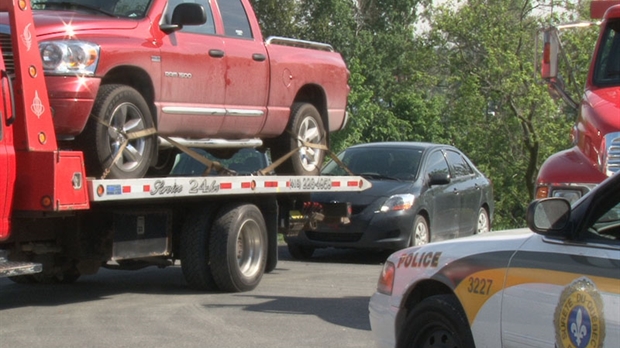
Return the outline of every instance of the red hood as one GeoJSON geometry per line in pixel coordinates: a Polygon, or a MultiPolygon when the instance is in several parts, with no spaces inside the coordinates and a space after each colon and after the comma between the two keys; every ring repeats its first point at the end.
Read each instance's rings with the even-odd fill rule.
{"type": "Polygon", "coordinates": [[[612,132],[616,132],[620,131],[620,87],[615,86],[613,87],[597,89],[593,91],[587,91],[586,96],[587,102],[598,116],[597,125],[600,130],[605,134],[612,132]]]}
{"type": "MultiPolygon", "coordinates": [[[[112,29],[125,29],[130,30],[136,28],[138,23],[136,20],[128,19],[123,19],[98,15],[89,15],[77,12],[63,11],[33,11],[33,15],[37,32],[37,36],[43,37],[65,33],[67,24],[70,24],[73,32],[79,35],[79,33],[94,32],[101,30],[108,31],[112,29]]],[[[8,25],[9,23],[7,12],[0,14],[0,25],[8,25]]]]}

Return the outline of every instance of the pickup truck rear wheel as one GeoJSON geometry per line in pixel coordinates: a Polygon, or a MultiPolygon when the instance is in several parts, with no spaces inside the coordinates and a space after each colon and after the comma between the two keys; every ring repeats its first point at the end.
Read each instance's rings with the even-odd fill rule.
{"type": "Polygon", "coordinates": [[[252,290],[258,285],[264,273],[267,257],[267,241],[268,241],[266,224],[259,208],[252,204],[236,203],[231,203],[221,208],[214,221],[210,236],[209,248],[211,269],[215,280],[220,290],[230,292],[239,292],[252,290]]]}
{"type": "Polygon", "coordinates": [[[128,86],[116,84],[108,84],[100,87],[92,112],[92,118],[78,141],[83,144],[89,175],[101,176],[107,168],[111,169],[106,178],[126,179],[143,177],[149,168],[156,141],[155,135],[128,140],[128,134],[154,127],[150,110],[147,103],[138,91],[128,86]],[[128,145],[123,149],[122,154],[113,165],[114,160],[125,141],[128,145]]]}
{"type": "Polygon", "coordinates": [[[299,102],[293,104],[291,111],[291,115],[286,133],[281,136],[277,145],[270,149],[275,160],[293,150],[299,148],[298,152],[294,154],[286,161],[275,169],[276,173],[285,175],[289,174],[300,175],[318,175],[324,159],[325,153],[323,150],[303,146],[302,141],[309,143],[326,146],[327,144],[327,134],[320,113],[312,104],[299,102]]]}

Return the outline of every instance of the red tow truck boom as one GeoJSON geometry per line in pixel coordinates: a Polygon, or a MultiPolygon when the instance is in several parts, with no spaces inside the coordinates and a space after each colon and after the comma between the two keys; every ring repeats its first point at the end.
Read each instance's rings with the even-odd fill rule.
{"type": "MultiPolygon", "coordinates": [[[[0,1],[0,16],[10,16],[10,33],[0,33],[0,64],[2,97],[0,101],[0,182],[5,198],[0,204],[0,276],[7,277],[17,283],[72,283],[82,275],[95,273],[101,268],[133,270],[149,266],[174,266],[178,260],[186,280],[191,287],[201,290],[248,291],[256,287],[265,272],[269,272],[276,268],[278,233],[301,227],[313,218],[303,210],[301,204],[309,193],[320,191],[360,191],[370,187],[370,182],[358,176],[323,177],[317,176],[242,175],[193,176],[175,176],[135,179],[97,179],[86,177],[83,152],[61,150],[57,143],[29,0],[0,1]]],[[[334,206],[333,217],[348,213],[348,209],[334,206]]]]}

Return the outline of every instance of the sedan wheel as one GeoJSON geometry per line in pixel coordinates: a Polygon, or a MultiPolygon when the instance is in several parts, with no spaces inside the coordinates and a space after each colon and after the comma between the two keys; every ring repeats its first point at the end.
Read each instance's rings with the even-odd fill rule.
{"type": "Polygon", "coordinates": [[[413,233],[410,239],[409,246],[418,246],[430,243],[430,233],[426,219],[422,215],[417,215],[414,224],[413,233]]]}
{"type": "Polygon", "coordinates": [[[476,235],[477,234],[485,233],[490,231],[490,226],[489,217],[487,212],[485,208],[481,207],[478,214],[476,235]]]}

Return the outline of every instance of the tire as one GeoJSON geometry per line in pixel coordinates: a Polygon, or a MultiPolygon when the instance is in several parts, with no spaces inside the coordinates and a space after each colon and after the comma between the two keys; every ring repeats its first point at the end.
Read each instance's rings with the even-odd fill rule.
{"type": "Polygon", "coordinates": [[[40,273],[32,274],[32,279],[33,277],[35,283],[44,284],[71,284],[77,281],[80,277],[80,273],[75,269],[67,270],[53,274],[49,274],[42,272],[40,273]]]}
{"type": "Polygon", "coordinates": [[[288,244],[287,242],[287,247],[290,254],[293,258],[300,260],[306,260],[311,259],[316,248],[305,246],[300,245],[293,242],[289,242],[288,244]]]}
{"type": "Polygon", "coordinates": [[[409,246],[418,246],[430,243],[430,232],[426,218],[418,214],[415,219],[411,236],[409,240],[409,246]]]}
{"type": "Polygon", "coordinates": [[[210,234],[210,261],[213,277],[220,290],[227,292],[240,292],[252,290],[258,285],[264,273],[267,259],[267,245],[268,241],[266,225],[261,211],[253,204],[230,203],[222,208],[215,219],[210,234]]]}
{"type": "Polygon", "coordinates": [[[397,348],[404,348],[413,347],[418,348],[442,347],[459,348],[475,348],[473,338],[468,321],[463,311],[461,306],[453,295],[437,295],[425,299],[415,306],[407,318],[404,325],[397,338],[397,348]]]}
{"type": "Polygon", "coordinates": [[[182,272],[186,281],[191,288],[202,291],[217,291],[219,290],[213,277],[210,264],[209,251],[209,235],[212,224],[213,210],[215,206],[207,206],[202,208],[194,210],[188,215],[182,228],[180,242],[180,256],[182,272]]]}
{"type": "Polygon", "coordinates": [[[89,176],[101,176],[109,167],[109,172],[106,177],[120,179],[140,178],[144,177],[150,166],[156,142],[155,135],[130,140],[122,155],[112,166],[112,164],[122,144],[127,138],[126,134],[154,127],[152,116],[148,105],[140,93],[131,87],[117,84],[101,85],[91,114],[97,120],[90,120],[78,141],[85,154],[89,176]]]}
{"type": "Polygon", "coordinates": [[[475,234],[479,234],[489,232],[490,230],[490,222],[488,213],[484,207],[481,207],[479,210],[476,229],[475,234]]]}
{"type": "Polygon", "coordinates": [[[164,177],[169,175],[175,163],[177,154],[181,151],[175,149],[165,149],[159,151],[158,156],[157,163],[149,167],[146,176],[149,177],[164,177]]]}
{"type": "Polygon", "coordinates": [[[311,104],[307,103],[294,103],[291,109],[291,116],[287,128],[287,132],[280,136],[271,150],[273,159],[276,160],[293,150],[299,148],[299,151],[294,154],[281,164],[275,168],[276,174],[283,175],[318,175],[322,166],[325,154],[323,150],[306,147],[301,147],[302,143],[297,139],[301,139],[306,142],[326,146],[327,144],[327,134],[320,114],[316,108],[311,104]]]}

